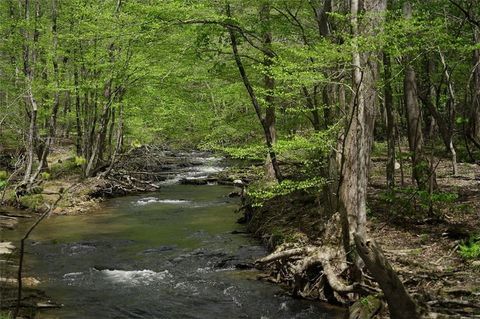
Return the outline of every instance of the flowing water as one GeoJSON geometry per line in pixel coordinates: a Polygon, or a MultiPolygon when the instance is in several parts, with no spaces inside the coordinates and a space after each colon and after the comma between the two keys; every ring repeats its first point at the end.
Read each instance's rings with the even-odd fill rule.
{"type": "MultiPolygon", "coordinates": [[[[227,318],[342,318],[342,313],[337,309],[329,308],[319,303],[290,298],[277,286],[256,280],[257,271],[251,270],[237,270],[235,265],[248,263],[265,254],[265,250],[254,240],[235,221],[238,216],[234,212],[239,203],[227,196],[233,187],[214,185],[197,186],[172,184],[162,187],[161,192],[138,196],[129,196],[106,201],[99,210],[86,215],[68,216],[54,216],[44,221],[35,231],[26,249],[26,274],[41,279],[40,288],[56,302],[63,304],[61,308],[40,311],[37,318],[227,318]]],[[[27,224],[4,236],[14,238],[23,232],[27,224]]]]}

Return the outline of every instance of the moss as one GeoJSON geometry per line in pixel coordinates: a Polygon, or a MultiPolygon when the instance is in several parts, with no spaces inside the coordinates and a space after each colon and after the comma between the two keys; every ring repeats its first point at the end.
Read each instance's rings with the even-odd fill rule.
{"type": "Polygon", "coordinates": [[[285,242],[286,238],[283,233],[284,232],[280,229],[277,228],[273,229],[272,229],[269,241],[271,247],[275,247],[285,242]]]}

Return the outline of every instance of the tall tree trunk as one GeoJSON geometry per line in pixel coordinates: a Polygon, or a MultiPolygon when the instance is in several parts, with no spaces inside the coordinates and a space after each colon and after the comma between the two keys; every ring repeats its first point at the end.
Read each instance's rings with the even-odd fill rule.
{"type": "Polygon", "coordinates": [[[395,122],[394,113],[393,96],[391,66],[390,56],[385,51],[383,54],[384,76],[385,85],[384,90],[384,103],[386,114],[386,124],[387,146],[387,161],[386,170],[387,182],[387,186],[389,190],[393,190],[395,186],[395,122]]]}
{"type": "MultiPolygon", "coordinates": [[[[454,176],[458,174],[456,152],[453,142],[453,138],[455,123],[455,108],[456,100],[450,75],[443,54],[439,52],[444,71],[445,79],[449,94],[449,98],[447,102],[448,106],[445,116],[442,116],[439,111],[440,105],[434,105],[432,101],[432,96],[431,92],[433,91],[430,78],[434,68],[432,61],[427,57],[425,61],[425,80],[422,81],[422,88],[420,91],[420,96],[423,102],[427,107],[432,116],[434,121],[438,127],[441,136],[447,151],[451,152],[452,166],[452,171],[454,176]]],[[[441,103],[440,92],[437,92],[437,99],[436,97],[437,104],[441,103]]]]}
{"type": "MultiPolygon", "coordinates": [[[[355,181],[357,194],[354,202],[350,204],[357,216],[349,213],[349,222],[356,223],[350,226],[350,232],[354,232],[354,240],[356,249],[369,271],[380,285],[387,301],[393,319],[420,318],[415,304],[406,291],[398,277],[382,254],[379,248],[370,244],[366,237],[366,206],[369,162],[370,162],[370,151],[373,141],[373,130],[377,100],[376,83],[379,77],[377,63],[378,57],[375,57],[375,53],[360,53],[356,42],[354,42],[353,59],[353,87],[355,92],[352,105],[353,113],[357,116],[351,120],[356,121],[356,131],[350,130],[352,136],[351,140],[356,146],[356,154],[349,154],[354,157],[353,161],[357,168],[350,171],[354,176],[350,178],[355,181]]],[[[365,35],[372,35],[373,30],[383,22],[383,14],[386,9],[386,0],[363,0],[363,7],[367,17],[362,22],[362,27],[359,26],[358,18],[359,12],[359,0],[351,0],[351,17],[352,33],[355,38],[365,35]],[[368,14],[373,15],[368,18],[368,14]]],[[[344,198],[343,200],[352,201],[344,198]]]]}
{"type": "MultiPolygon", "coordinates": [[[[265,138],[265,142],[268,152],[276,180],[281,182],[282,177],[275,150],[273,148],[274,138],[265,117],[263,117],[262,113],[262,109],[258,101],[257,97],[248,77],[239,53],[238,50],[238,44],[235,32],[232,28],[228,28],[232,50],[236,64],[253,106],[255,110],[257,116],[262,126],[265,138]]],[[[227,15],[231,18],[231,12],[230,5],[227,5],[227,15]]]]}
{"type": "MultiPolygon", "coordinates": [[[[23,71],[26,84],[26,89],[25,104],[27,109],[27,113],[29,117],[29,126],[27,140],[26,151],[27,155],[26,166],[23,179],[23,184],[28,184],[32,174],[35,157],[35,153],[37,130],[37,119],[38,107],[33,94],[32,84],[34,75],[33,68],[33,54],[30,46],[31,36],[29,30],[23,30],[23,37],[24,41],[23,48],[23,71]]],[[[19,1],[19,8],[23,8],[23,18],[26,22],[30,21],[30,0],[25,0],[23,1],[19,1]]],[[[33,35],[33,42],[37,38],[33,35]]]]}
{"type": "MultiPolygon", "coordinates": [[[[263,34],[263,46],[265,51],[263,64],[264,66],[264,86],[266,93],[265,100],[266,104],[265,113],[265,125],[267,126],[271,140],[272,145],[274,146],[276,142],[276,132],[275,125],[276,119],[274,101],[274,97],[275,81],[271,73],[271,68],[274,56],[271,52],[272,38],[270,27],[270,11],[271,9],[269,4],[263,4],[260,10],[260,18],[263,28],[262,32],[263,34]]],[[[266,164],[265,162],[267,180],[276,180],[275,172],[270,155],[267,154],[266,164]]]]}
{"type": "Polygon", "coordinates": [[[28,81],[28,87],[27,91],[26,104],[30,104],[31,109],[29,114],[30,116],[29,123],[29,128],[27,140],[27,162],[25,171],[23,179],[23,184],[28,184],[31,178],[32,173],[33,169],[33,164],[35,156],[35,142],[37,131],[37,125],[36,127],[38,107],[33,95],[30,80],[26,80],[28,81]]]}
{"type": "MultiPolygon", "coordinates": [[[[429,174],[434,174],[434,172],[429,172],[429,164],[423,150],[424,143],[422,127],[422,114],[418,102],[418,93],[416,79],[416,74],[409,58],[407,58],[404,74],[404,100],[407,119],[407,123],[409,147],[412,158],[412,180],[416,181],[418,187],[423,190],[427,190],[428,182],[430,178],[429,174]]],[[[410,3],[405,2],[404,7],[404,14],[407,19],[411,18],[412,14],[412,8],[410,3]]]]}
{"type": "Polygon", "coordinates": [[[81,99],[79,89],[79,78],[78,71],[76,66],[74,66],[74,82],[75,104],[75,120],[76,136],[75,135],[76,154],[78,156],[82,156],[83,154],[82,146],[83,142],[83,133],[81,122],[81,99]]]}
{"type": "MultiPolygon", "coordinates": [[[[474,67],[473,74],[472,99],[471,113],[470,136],[475,141],[480,145],[480,49],[475,49],[473,53],[473,63],[474,67]]],[[[477,27],[473,27],[474,43],[478,45],[480,42],[480,29],[477,27]]]]}
{"type": "Polygon", "coordinates": [[[30,182],[33,183],[38,176],[42,170],[48,168],[47,159],[52,144],[56,134],[57,121],[57,117],[60,104],[60,93],[59,72],[59,68],[57,58],[58,37],[57,28],[57,0],[51,0],[52,8],[52,27],[53,41],[52,46],[53,50],[52,63],[54,74],[55,89],[54,98],[49,121],[48,128],[48,135],[44,144],[42,153],[37,170],[31,178],[30,182]]]}
{"type": "Polygon", "coordinates": [[[425,178],[421,175],[422,173],[418,167],[421,162],[423,145],[423,137],[421,125],[421,112],[417,100],[416,76],[412,66],[408,64],[405,68],[404,87],[404,95],[407,118],[409,148],[412,153],[412,179],[417,181],[418,185],[424,188],[425,178]]]}

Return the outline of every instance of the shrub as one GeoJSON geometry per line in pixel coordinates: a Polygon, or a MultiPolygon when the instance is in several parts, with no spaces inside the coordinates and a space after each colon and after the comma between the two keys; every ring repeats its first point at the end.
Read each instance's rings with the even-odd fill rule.
{"type": "Polygon", "coordinates": [[[317,191],[327,183],[326,179],[318,177],[310,179],[301,181],[285,180],[278,184],[259,185],[253,187],[248,190],[248,194],[253,200],[253,205],[257,207],[262,206],[263,202],[268,200],[277,196],[284,196],[299,190],[308,191],[317,191]]]}
{"type": "Polygon", "coordinates": [[[85,158],[81,156],[75,156],[74,162],[76,166],[80,167],[84,165],[87,162],[85,158]]]}
{"type": "Polygon", "coordinates": [[[459,255],[465,259],[476,259],[480,258],[480,236],[472,237],[467,241],[466,242],[462,242],[459,246],[459,255]]]}
{"type": "Polygon", "coordinates": [[[22,206],[35,210],[37,210],[44,203],[44,199],[42,195],[40,194],[35,194],[33,195],[29,195],[20,197],[19,201],[22,206]]]}
{"type": "Polygon", "coordinates": [[[51,174],[47,172],[42,172],[40,175],[43,180],[49,180],[51,178],[51,174]]]}
{"type": "Polygon", "coordinates": [[[405,188],[397,188],[392,191],[387,191],[381,194],[381,199],[388,204],[394,215],[412,218],[434,217],[439,218],[443,217],[445,213],[450,213],[462,210],[465,211],[466,209],[465,205],[457,205],[458,194],[453,192],[445,192],[435,191],[431,193],[423,190],[419,190],[414,187],[407,187],[405,188]]]}
{"type": "Polygon", "coordinates": [[[0,319],[11,319],[12,317],[10,312],[0,312],[0,319]]]}
{"type": "Polygon", "coordinates": [[[51,178],[57,178],[70,175],[77,174],[81,173],[82,158],[84,160],[82,157],[75,157],[61,162],[53,164],[50,166],[50,170],[51,178]]]}
{"type": "Polygon", "coordinates": [[[0,181],[3,181],[8,179],[8,173],[5,171],[0,171],[0,181]]]}

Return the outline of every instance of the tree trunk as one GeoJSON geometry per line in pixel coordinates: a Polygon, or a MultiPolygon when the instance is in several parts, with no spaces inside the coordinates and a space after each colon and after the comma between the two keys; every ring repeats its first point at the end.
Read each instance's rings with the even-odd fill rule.
{"type": "MultiPolygon", "coordinates": [[[[430,172],[429,166],[430,166],[423,150],[424,143],[422,127],[422,114],[418,102],[418,93],[416,79],[416,74],[409,58],[406,59],[404,79],[404,100],[407,119],[407,123],[409,147],[412,157],[412,180],[416,181],[418,188],[426,191],[432,176],[434,181],[435,179],[434,172],[430,172]]],[[[410,3],[406,2],[404,5],[404,14],[407,19],[410,19],[412,15],[412,8],[410,3]]]]}
{"type": "MultiPolygon", "coordinates": [[[[353,87],[355,91],[353,107],[356,111],[357,130],[351,133],[356,135],[352,140],[357,146],[356,158],[357,170],[352,170],[356,175],[356,188],[357,194],[356,203],[352,203],[356,213],[356,225],[354,237],[356,249],[369,271],[380,285],[387,301],[392,318],[419,318],[415,304],[406,292],[397,276],[386,260],[375,246],[369,251],[365,249],[371,248],[366,239],[366,204],[369,162],[370,158],[369,154],[373,141],[373,128],[377,95],[375,89],[378,78],[378,68],[375,61],[374,53],[360,53],[354,42],[353,61],[354,72],[353,77],[353,87]]],[[[386,10],[386,0],[371,0],[362,2],[367,14],[372,13],[374,18],[370,21],[362,21],[363,27],[367,30],[361,30],[357,19],[359,12],[359,0],[351,0],[351,14],[352,34],[357,37],[364,33],[372,32],[373,27],[379,25],[382,21],[380,16],[375,18],[375,14],[379,16],[386,10]]]]}
{"type": "Polygon", "coordinates": [[[355,240],[358,253],[364,261],[367,267],[375,279],[379,284],[384,294],[389,306],[390,315],[392,319],[413,319],[420,318],[419,309],[407,292],[403,284],[400,280],[388,261],[384,256],[382,252],[373,240],[367,240],[355,234],[355,240]]]}
{"type": "MultiPolygon", "coordinates": [[[[473,139],[478,143],[480,143],[480,49],[476,49],[473,53],[473,63],[474,67],[473,74],[472,100],[471,113],[470,136],[473,139]]],[[[478,45],[480,42],[480,31],[478,27],[474,27],[473,33],[474,35],[474,43],[478,45]]]]}
{"type": "MultiPolygon", "coordinates": [[[[257,116],[262,126],[265,138],[265,142],[268,152],[276,180],[280,182],[282,179],[282,177],[277,159],[275,150],[273,149],[274,137],[266,120],[262,114],[262,109],[258,101],[257,97],[248,77],[239,53],[237,40],[235,32],[232,28],[227,28],[230,36],[232,50],[236,64],[242,79],[243,83],[246,88],[253,106],[255,110],[257,116]]],[[[230,5],[227,5],[227,15],[231,17],[231,12],[230,5]]]]}
{"type": "MultiPolygon", "coordinates": [[[[274,97],[275,81],[271,73],[271,67],[273,63],[273,54],[271,54],[272,35],[270,28],[270,4],[263,4],[260,10],[260,20],[262,24],[263,42],[263,47],[265,50],[263,63],[264,69],[264,87],[266,92],[265,101],[266,105],[265,112],[265,124],[269,132],[272,146],[274,146],[276,142],[276,131],[275,126],[276,118],[275,114],[274,97]]],[[[267,154],[265,166],[267,180],[276,180],[275,171],[270,154],[267,154]]]]}
{"type": "Polygon", "coordinates": [[[33,95],[30,83],[28,79],[28,88],[26,100],[26,104],[30,104],[31,107],[29,125],[29,129],[27,141],[27,163],[23,179],[23,184],[28,184],[31,178],[32,173],[33,169],[33,164],[35,156],[35,142],[37,131],[37,127],[36,127],[38,107],[33,95]]]}
{"type": "Polygon", "coordinates": [[[60,104],[60,94],[59,71],[58,63],[57,58],[58,36],[57,29],[57,5],[56,0],[52,0],[52,27],[53,41],[52,45],[53,49],[52,63],[54,74],[55,88],[54,99],[51,111],[51,113],[48,125],[48,135],[44,144],[42,154],[39,160],[39,164],[37,169],[35,173],[31,176],[30,183],[34,182],[42,170],[48,168],[47,159],[50,149],[52,143],[56,135],[57,119],[58,112],[60,104]]]}
{"type": "Polygon", "coordinates": [[[393,98],[393,92],[391,82],[392,82],[391,65],[390,56],[385,52],[383,53],[384,73],[384,79],[385,83],[384,92],[384,103],[386,114],[387,155],[386,175],[387,177],[387,187],[389,190],[393,190],[395,186],[395,129],[394,131],[395,125],[394,111],[393,98]]]}
{"type": "MultiPolygon", "coordinates": [[[[29,116],[29,127],[27,139],[26,151],[27,155],[26,166],[23,179],[23,184],[28,184],[31,178],[35,156],[36,141],[37,135],[37,119],[38,107],[35,98],[34,99],[32,84],[34,76],[33,66],[34,60],[34,56],[33,49],[30,48],[29,42],[31,41],[30,37],[32,36],[34,43],[36,39],[35,30],[33,35],[29,34],[28,30],[24,30],[23,39],[24,37],[23,52],[23,71],[26,84],[26,89],[25,104],[27,107],[27,113],[29,116]]],[[[30,19],[30,0],[24,0],[22,4],[21,0],[19,4],[20,9],[23,5],[24,12],[23,15],[24,20],[28,22],[30,19]]]]}
{"type": "Polygon", "coordinates": [[[74,88],[75,96],[75,121],[76,135],[75,139],[76,151],[76,155],[80,157],[83,153],[82,147],[83,141],[83,137],[81,121],[81,104],[80,100],[81,100],[79,89],[79,81],[78,77],[79,77],[77,68],[75,66],[74,71],[74,84],[75,90],[74,88]]]}
{"type": "Polygon", "coordinates": [[[407,118],[408,138],[410,151],[412,154],[412,180],[416,181],[419,188],[424,189],[426,188],[426,180],[428,177],[423,175],[427,174],[421,166],[424,166],[425,162],[423,160],[423,135],[421,125],[421,112],[418,104],[417,97],[416,76],[412,66],[408,65],[405,67],[404,90],[404,95],[407,118]]]}

